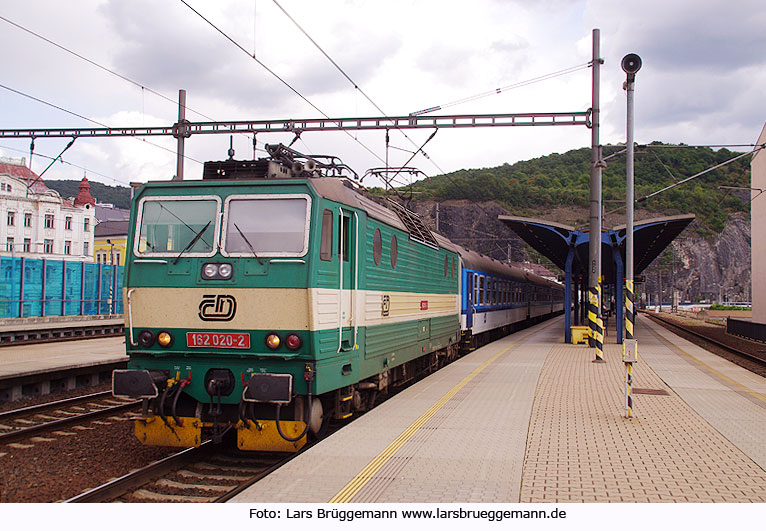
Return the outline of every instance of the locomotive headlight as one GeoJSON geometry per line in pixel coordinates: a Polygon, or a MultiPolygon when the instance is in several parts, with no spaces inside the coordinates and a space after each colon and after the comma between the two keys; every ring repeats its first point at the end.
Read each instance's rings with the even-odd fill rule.
{"type": "Polygon", "coordinates": [[[208,263],[203,266],[203,278],[214,278],[218,273],[218,264],[208,263]]]}
{"type": "Polygon", "coordinates": [[[227,263],[223,263],[218,266],[218,275],[223,279],[228,279],[232,277],[233,268],[231,264],[227,263]]]}
{"type": "Polygon", "coordinates": [[[201,274],[203,279],[208,280],[227,280],[232,277],[233,269],[233,265],[230,263],[207,263],[202,266],[201,274]]]}
{"type": "Polygon", "coordinates": [[[172,335],[166,331],[161,331],[157,336],[157,341],[159,345],[166,348],[172,345],[173,339],[172,335]]]}
{"type": "Polygon", "coordinates": [[[266,346],[272,350],[276,350],[281,344],[281,338],[276,333],[270,333],[266,338],[266,346]]]}

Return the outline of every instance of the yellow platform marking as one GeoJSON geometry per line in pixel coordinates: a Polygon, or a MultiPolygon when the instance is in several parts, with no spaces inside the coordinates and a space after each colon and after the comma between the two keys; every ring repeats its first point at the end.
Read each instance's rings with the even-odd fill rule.
{"type": "Polygon", "coordinates": [[[766,403],[766,396],[757,392],[725,375],[719,371],[713,368],[682,349],[667,339],[663,337],[656,331],[649,327],[647,327],[655,336],[672,348],[685,356],[692,361],[718,377],[728,383],[755,398],[766,403]]]}
{"type": "MultiPolygon", "coordinates": [[[[328,503],[348,503],[375,475],[396,453],[405,443],[415,435],[420,428],[444,406],[454,395],[492,363],[528,336],[526,336],[514,342],[485,362],[464,378],[442,397],[417,419],[398,437],[376,457],[353,479],[337,494],[328,503]]],[[[553,324],[549,323],[545,328],[553,324]]]]}

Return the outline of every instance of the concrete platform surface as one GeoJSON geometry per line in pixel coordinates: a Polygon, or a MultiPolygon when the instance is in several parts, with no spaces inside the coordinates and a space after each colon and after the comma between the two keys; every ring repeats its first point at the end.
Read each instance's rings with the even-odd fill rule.
{"type": "Polygon", "coordinates": [[[562,342],[563,319],[558,318],[483,347],[406,390],[324,440],[231,500],[250,503],[405,502],[766,502],[766,380],[705,351],[640,316],[636,326],[640,357],[633,370],[633,419],[624,417],[625,366],[621,360],[621,346],[606,341],[603,363],[594,363],[594,351],[583,345],[567,345],[562,342]]]}
{"type": "Polygon", "coordinates": [[[81,367],[85,367],[96,364],[125,361],[128,359],[125,353],[125,337],[108,337],[26,345],[10,346],[0,348],[0,379],[49,372],[53,370],[81,367]]]}

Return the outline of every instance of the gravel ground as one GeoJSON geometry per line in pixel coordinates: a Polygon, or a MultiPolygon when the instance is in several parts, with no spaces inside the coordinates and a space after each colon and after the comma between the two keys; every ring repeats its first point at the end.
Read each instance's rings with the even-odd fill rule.
{"type": "Polygon", "coordinates": [[[39,396],[31,396],[25,397],[20,400],[11,402],[0,402],[0,412],[18,409],[34,405],[42,404],[58,400],[82,396],[84,395],[107,391],[111,391],[111,383],[88,387],[82,387],[69,391],[63,391],[52,394],[39,396]]]}
{"type": "Polygon", "coordinates": [[[16,445],[0,445],[0,502],[12,503],[25,502],[53,502],[68,499],[83,492],[173,453],[179,449],[142,446],[133,434],[133,423],[127,420],[121,422],[109,421],[110,425],[84,424],[94,429],[79,430],[68,428],[64,431],[75,435],[56,435],[45,438],[50,440],[21,441],[27,448],[21,448],[16,445]]]}

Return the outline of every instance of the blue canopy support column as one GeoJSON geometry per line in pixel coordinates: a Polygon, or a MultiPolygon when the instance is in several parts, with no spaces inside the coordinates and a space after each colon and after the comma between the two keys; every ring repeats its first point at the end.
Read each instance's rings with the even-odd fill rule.
{"type": "Polygon", "coordinates": [[[571,315],[572,307],[572,265],[574,257],[574,247],[570,247],[566,260],[565,273],[564,316],[565,314],[565,343],[572,343],[572,333],[571,329],[572,323],[571,315]]]}

